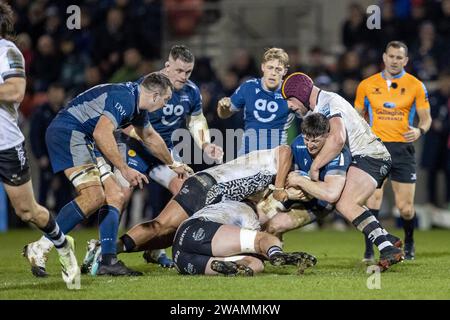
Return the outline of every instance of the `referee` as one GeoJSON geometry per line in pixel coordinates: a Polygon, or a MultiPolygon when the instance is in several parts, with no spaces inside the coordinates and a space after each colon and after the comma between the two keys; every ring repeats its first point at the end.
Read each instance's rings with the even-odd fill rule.
{"type": "MultiPolygon", "coordinates": [[[[385,68],[382,72],[371,76],[360,83],[358,87],[355,102],[355,107],[361,115],[367,116],[373,131],[384,143],[392,156],[392,167],[390,173],[390,177],[395,198],[395,203],[401,214],[405,236],[405,259],[410,260],[415,259],[415,251],[413,235],[415,220],[414,200],[416,181],[416,172],[415,151],[412,143],[418,139],[428,131],[432,122],[426,87],[422,82],[404,70],[408,60],[408,47],[401,41],[392,41],[387,44],[383,57],[385,68]],[[416,111],[419,119],[418,126],[412,127],[416,111]]],[[[369,199],[367,205],[374,215],[378,217],[383,195],[383,186],[374,193],[369,199]]],[[[374,262],[374,253],[371,241],[366,238],[366,247],[363,261],[369,263],[374,262]]]]}

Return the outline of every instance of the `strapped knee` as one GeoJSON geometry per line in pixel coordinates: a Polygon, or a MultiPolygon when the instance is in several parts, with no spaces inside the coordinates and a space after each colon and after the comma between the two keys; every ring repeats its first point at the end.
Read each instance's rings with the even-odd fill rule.
{"type": "Polygon", "coordinates": [[[82,185],[86,187],[96,185],[101,185],[100,174],[100,173],[97,167],[93,164],[89,165],[84,166],[77,171],[73,173],[69,176],[69,179],[72,184],[75,188],[77,188],[82,185]]]}

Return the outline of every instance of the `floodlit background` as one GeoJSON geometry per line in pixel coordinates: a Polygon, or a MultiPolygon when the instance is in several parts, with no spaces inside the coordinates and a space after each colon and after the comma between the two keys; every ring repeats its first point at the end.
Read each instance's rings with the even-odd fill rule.
{"type": "MultiPolygon", "coordinates": [[[[33,179],[39,201],[54,211],[70,199],[71,186],[62,177],[50,179],[51,174],[45,156],[42,136],[30,133],[30,127],[40,131],[46,122],[34,114],[50,100],[61,106],[71,97],[99,83],[129,81],[161,68],[172,45],[185,43],[197,57],[192,79],[201,88],[204,112],[212,129],[242,128],[242,113],[221,121],[215,111],[218,99],[231,95],[241,82],[251,77],[260,77],[260,59],[265,49],[275,46],[283,48],[290,54],[290,72],[299,71],[309,73],[319,87],[337,92],[353,104],[358,81],[382,69],[381,55],[387,42],[394,40],[404,40],[409,47],[410,61],[406,70],[425,82],[429,94],[433,119],[432,130],[416,143],[418,174],[416,201],[420,227],[427,228],[433,226],[450,227],[446,210],[450,199],[450,192],[446,188],[450,178],[448,154],[448,116],[450,84],[449,60],[450,52],[450,0],[347,1],[315,0],[105,0],[66,1],[56,0],[9,0],[16,13],[16,43],[25,56],[28,88],[26,96],[20,108],[22,129],[26,134],[32,163],[33,179]],[[366,25],[366,8],[373,4],[379,6],[381,15],[381,29],[369,30],[366,25]],[[67,12],[67,8],[74,3],[81,9],[81,29],[69,29],[67,23],[73,11],[67,12]],[[49,85],[56,82],[62,84],[66,90],[49,95],[49,85]]],[[[123,223],[129,225],[152,216],[151,200],[147,192],[136,194],[134,206],[123,223]]],[[[12,213],[3,192],[0,190],[0,231],[24,226],[12,213]]],[[[381,218],[390,219],[396,215],[389,186],[381,212],[381,218]]],[[[291,140],[297,133],[297,125],[290,130],[291,140]]]]}

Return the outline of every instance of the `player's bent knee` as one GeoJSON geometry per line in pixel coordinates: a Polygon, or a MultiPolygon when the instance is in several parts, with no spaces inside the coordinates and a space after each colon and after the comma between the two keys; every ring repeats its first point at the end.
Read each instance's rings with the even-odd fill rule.
{"type": "Polygon", "coordinates": [[[412,203],[406,203],[398,205],[398,208],[402,217],[406,219],[412,219],[414,215],[414,207],[412,203]]]}
{"type": "Polygon", "coordinates": [[[83,208],[83,213],[90,214],[94,212],[98,209],[102,207],[106,202],[106,197],[102,187],[98,186],[99,187],[94,187],[83,189],[80,192],[79,196],[77,197],[77,201],[80,207],[83,208]]]}
{"type": "Polygon", "coordinates": [[[19,208],[15,208],[16,213],[23,222],[27,223],[34,222],[34,219],[33,212],[27,208],[28,209],[23,208],[17,209],[19,208]]]}
{"type": "Polygon", "coordinates": [[[113,191],[115,192],[107,192],[105,195],[106,201],[109,205],[113,205],[117,207],[122,207],[125,202],[125,196],[121,189],[119,188],[118,188],[113,191]]]}

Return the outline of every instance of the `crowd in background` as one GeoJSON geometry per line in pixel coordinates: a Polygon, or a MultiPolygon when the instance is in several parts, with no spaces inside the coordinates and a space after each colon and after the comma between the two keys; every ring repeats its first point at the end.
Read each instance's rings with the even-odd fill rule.
{"type": "MultiPolygon", "coordinates": [[[[31,149],[41,171],[39,202],[45,201],[48,189],[60,191],[60,195],[54,196],[62,203],[69,191],[61,186],[69,184],[60,177],[53,180],[43,142],[46,124],[69,98],[95,85],[102,83],[131,81],[162,67],[156,63],[164,58],[161,51],[163,38],[161,28],[165,11],[170,30],[180,36],[188,36],[194,32],[195,26],[202,17],[214,23],[220,16],[220,12],[214,11],[203,12],[197,10],[177,12],[176,8],[186,2],[174,0],[92,0],[76,1],[81,8],[81,29],[69,31],[66,26],[66,9],[74,1],[58,0],[17,0],[9,2],[15,10],[16,18],[15,29],[17,34],[15,42],[25,57],[27,80],[26,96],[20,108],[22,127],[29,127],[31,149]]],[[[369,31],[366,26],[365,8],[357,4],[349,5],[346,19],[342,25],[342,44],[345,49],[341,55],[332,54],[319,46],[310,47],[308,57],[301,59],[298,48],[285,48],[290,56],[290,72],[301,71],[310,75],[319,87],[337,92],[353,104],[359,81],[383,69],[381,57],[386,43],[392,40],[403,40],[409,46],[409,62],[406,69],[425,83],[428,89],[433,123],[423,142],[423,155],[419,162],[428,172],[428,202],[438,205],[436,185],[436,175],[442,169],[446,174],[446,181],[450,183],[450,143],[449,134],[450,80],[449,58],[450,54],[450,0],[423,1],[419,0],[386,1],[382,2],[382,29],[369,31]]],[[[226,120],[219,119],[216,113],[217,102],[221,97],[230,96],[239,85],[248,78],[260,76],[259,57],[253,56],[244,48],[237,48],[229,65],[215,71],[208,57],[197,56],[194,71],[191,78],[201,89],[204,112],[210,127],[222,130],[242,127],[242,115],[238,114],[226,120]]],[[[450,186],[446,192],[446,202],[450,202],[450,186]]],[[[195,0],[199,4],[207,0],[195,0]]],[[[55,203],[55,211],[61,204],[55,203]]]]}

